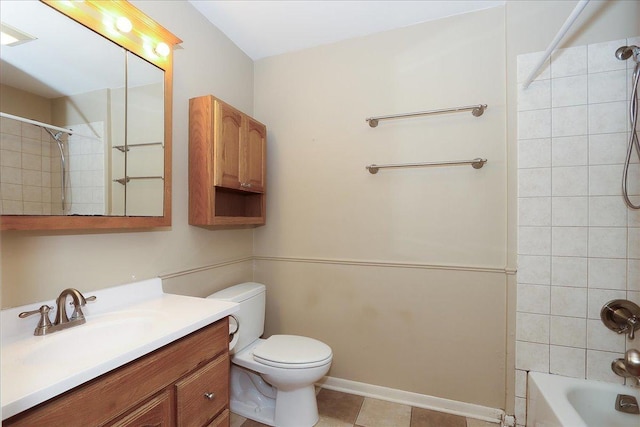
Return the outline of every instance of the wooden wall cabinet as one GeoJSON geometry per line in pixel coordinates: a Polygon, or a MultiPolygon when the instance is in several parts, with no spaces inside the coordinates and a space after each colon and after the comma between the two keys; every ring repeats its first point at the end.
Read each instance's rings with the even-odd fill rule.
{"type": "Polygon", "coordinates": [[[93,426],[116,427],[151,426],[182,427],[229,426],[229,377],[230,361],[228,351],[228,320],[225,318],[170,344],[30,409],[3,421],[2,425],[7,427],[20,426],[38,427],[51,426],[80,427],[93,426]]]}
{"type": "Polygon", "coordinates": [[[266,162],[266,128],[263,124],[213,96],[209,95],[190,99],[189,110],[189,224],[200,226],[256,226],[265,224],[266,195],[265,190],[266,162]]]}

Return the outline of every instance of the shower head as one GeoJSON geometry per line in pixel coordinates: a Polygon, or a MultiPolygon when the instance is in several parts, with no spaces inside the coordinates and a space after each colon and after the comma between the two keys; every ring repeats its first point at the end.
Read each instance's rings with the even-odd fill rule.
{"type": "Polygon", "coordinates": [[[620,60],[626,60],[632,56],[635,55],[636,57],[636,61],[640,55],[640,48],[637,46],[634,45],[630,46],[623,46],[617,49],[615,53],[616,58],[620,60]]]}

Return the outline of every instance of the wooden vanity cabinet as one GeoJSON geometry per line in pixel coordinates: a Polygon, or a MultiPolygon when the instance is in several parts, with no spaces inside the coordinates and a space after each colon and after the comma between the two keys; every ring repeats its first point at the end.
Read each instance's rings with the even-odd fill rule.
{"type": "Polygon", "coordinates": [[[228,322],[225,318],[155,351],[39,405],[3,421],[3,426],[61,426],[70,427],[103,426],[108,427],[173,426],[184,427],[229,426],[229,381],[228,322]]]}
{"type": "Polygon", "coordinates": [[[211,95],[190,99],[189,110],[189,224],[200,226],[222,226],[245,225],[256,226],[265,224],[266,129],[265,125],[211,95]]]}

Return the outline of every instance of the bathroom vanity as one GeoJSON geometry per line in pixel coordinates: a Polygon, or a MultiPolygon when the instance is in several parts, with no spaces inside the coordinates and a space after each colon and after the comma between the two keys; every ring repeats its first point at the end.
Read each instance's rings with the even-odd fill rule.
{"type": "Polygon", "coordinates": [[[142,282],[95,292],[96,301],[85,305],[86,324],[48,335],[38,337],[31,335],[37,319],[14,319],[16,312],[36,305],[3,310],[2,377],[2,413],[4,426],[86,426],[90,425],[113,426],[155,425],[162,426],[228,426],[229,414],[229,336],[228,315],[237,311],[237,304],[162,293],[160,279],[142,282]],[[122,307],[122,300],[137,299],[122,307]],[[114,302],[121,303],[114,309],[114,302]]]}

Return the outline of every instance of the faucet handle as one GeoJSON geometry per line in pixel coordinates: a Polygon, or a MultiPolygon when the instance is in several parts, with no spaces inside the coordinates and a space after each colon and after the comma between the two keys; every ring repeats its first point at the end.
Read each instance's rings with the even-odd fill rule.
{"type": "Polygon", "coordinates": [[[37,326],[34,331],[34,335],[39,336],[45,334],[48,329],[52,326],[49,316],[49,311],[54,308],[47,305],[42,305],[39,309],[30,311],[22,312],[18,315],[20,319],[21,318],[25,318],[35,314],[40,314],[41,316],[37,326]]]}
{"type": "MultiPolygon", "coordinates": [[[[84,313],[82,312],[81,305],[85,304],[77,305],[73,302],[75,301],[70,301],[70,305],[74,307],[74,310],[70,319],[70,320],[74,320],[82,318],[84,318],[84,313]]],[[[94,301],[98,298],[95,296],[84,297],[85,302],[94,301]]]]}

